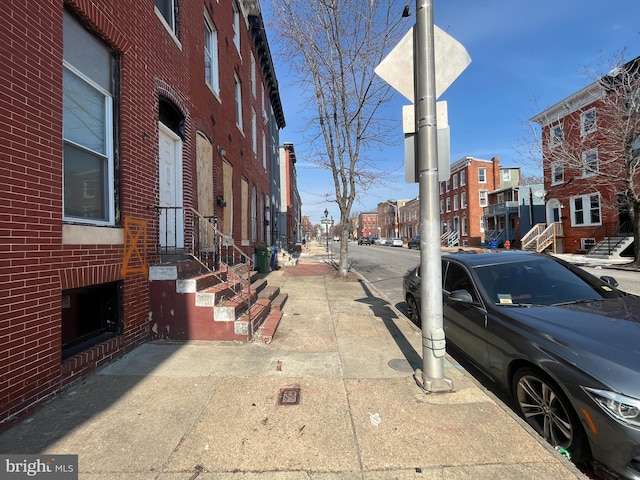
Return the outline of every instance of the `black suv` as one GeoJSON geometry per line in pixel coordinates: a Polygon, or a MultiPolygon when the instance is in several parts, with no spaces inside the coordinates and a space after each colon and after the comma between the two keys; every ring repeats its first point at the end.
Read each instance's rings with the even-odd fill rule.
{"type": "Polygon", "coordinates": [[[413,249],[411,248],[420,249],[420,235],[417,235],[412,238],[412,239],[408,241],[407,245],[408,249],[413,249]]]}
{"type": "Polygon", "coordinates": [[[358,240],[358,245],[371,245],[372,243],[372,241],[370,237],[366,237],[366,236],[364,237],[360,237],[358,240]]]}

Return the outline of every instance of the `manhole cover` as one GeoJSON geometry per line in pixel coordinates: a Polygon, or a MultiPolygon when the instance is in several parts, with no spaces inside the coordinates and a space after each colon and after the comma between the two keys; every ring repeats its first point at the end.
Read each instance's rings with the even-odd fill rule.
{"type": "Polygon", "coordinates": [[[280,389],[278,399],[278,405],[298,405],[300,402],[300,387],[291,387],[289,388],[284,388],[280,389]]]}

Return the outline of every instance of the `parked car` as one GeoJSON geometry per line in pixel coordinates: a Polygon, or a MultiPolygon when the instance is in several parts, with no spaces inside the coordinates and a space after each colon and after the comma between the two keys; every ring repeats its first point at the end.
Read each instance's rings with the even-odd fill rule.
{"type": "MultiPolygon", "coordinates": [[[[566,449],[575,463],[599,465],[627,478],[640,479],[640,310],[640,297],[617,290],[614,278],[606,276],[597,278],[576,266],[549,255],[526,252],[505,252],[501,253],[455,253],[442,255],[442,289],[444,326],[447,343],[456,347],[454,351],[465,357],[511,395],[518,413],[553,446],[566,449]]],[[[415,323],[420,324],[420,266],[408,271],[404,278],[403,287],[409,315],[415,323]]]]}
{"type": "Polygon", "coordinates": [[[420,249],[420,235],[417,235],[413,237],[407,242],[407,245],[408,249],[420,249]]]}
{"type": "Polygon", "coordinates": [[[378,245],[390,245],[390,239],[383,237],[379,237],[381,238],[376,239],[374,243],[378,245]]]}
{"type": "Polygon", "coordinates": [[[357,245],[371,245],[372,243],[372,241],[370,237],[366,236],[359,238],[357,243],[359,244],[357,245]]]}
{"type": "Polygon", "coordinates": [[[394,238],[389,240],[391,240],[391,246],[396,247],[402,247],[404,244],[402,239],[400,238],[394,238]]]}

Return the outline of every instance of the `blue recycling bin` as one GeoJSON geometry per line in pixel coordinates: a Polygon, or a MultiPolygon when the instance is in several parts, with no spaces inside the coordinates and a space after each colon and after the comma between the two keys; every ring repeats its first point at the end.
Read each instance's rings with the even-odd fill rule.
{"type": "Polygon", "coordinates": [[[497,249],[497,241],[493,240],[491,241],[489,241],[489,249],[493,250],[497,249]]]}
{"type": "Polygon", "coordinates": [[[277,266],[277,247],[274,246],[270,248],[271,252],[271,259],[270,266],[271,270],[275,270],[277,266]]]}

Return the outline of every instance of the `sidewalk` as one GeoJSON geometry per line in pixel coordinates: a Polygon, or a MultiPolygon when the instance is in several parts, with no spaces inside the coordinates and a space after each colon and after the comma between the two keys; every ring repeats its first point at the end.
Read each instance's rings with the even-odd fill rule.
{"type": "Polygon", "coordinates": [[[323,262],[324,246],[305,245],[296,265],[286,266],[267,275],[269,285],[278,285],[289,295],[283,318],[271,343],[234,344],[221,342],[147,343],[68,389],[24,421],[0,435],[0,453],[26,454],[31,453],[78,454],[81,480],[157,480],[266,479],[287,480],[486,479],[553,480],[586,478],[567,460],[561,456],[447,356],[445,360],[445,374],[454,381],[454,392],[427,394],[417,386],[412,373],[421,366],[421,333],[355,274],[347,281],[335,280],[332,267],[323,262]]]}

